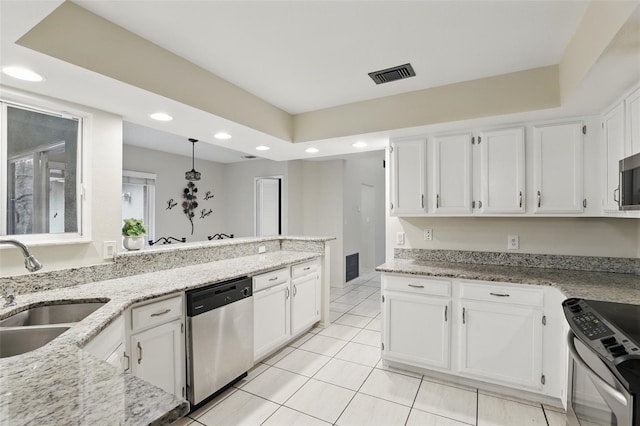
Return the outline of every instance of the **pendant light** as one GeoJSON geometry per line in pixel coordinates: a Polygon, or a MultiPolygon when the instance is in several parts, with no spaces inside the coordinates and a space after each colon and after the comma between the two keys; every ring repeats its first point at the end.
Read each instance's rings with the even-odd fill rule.
{"type": "Polygon", "coordinates": [[[196,139],[189,138],[189,140],[192,144],[192,168],[191,170],[186,172],[185,175],[185,179],[189,181],[199,181],[201,177],[201,173],[196,171],[194,166],[195,162],[195,143],[199,141],[196,139]]]}

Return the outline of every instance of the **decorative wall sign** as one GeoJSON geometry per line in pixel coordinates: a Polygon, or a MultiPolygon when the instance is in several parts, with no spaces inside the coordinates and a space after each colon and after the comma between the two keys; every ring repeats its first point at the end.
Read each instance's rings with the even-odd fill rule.
{"type": "Polygon", "coordinates": [[[211,214],[212,214],[213,210],[211,209],[210,208],[207,212],[207,209],[202,209],[201,212],[200,218],[203,219],[211,214]]]}
{"type": "Polygon", "coordinates": [[[204,200],[208,200],[215,197],[214,196],[211,192],[212,191],[208,191],[205,193],[204,200]]]}
{"type": "Polygon", "coordinates": [[[197,189],[193,182],[188,182],[187,187],[183,191],[183,197],[185,200],[182,204],[183,211],[186,216],[191,224],[191,234],[193,235],[194,230],[194,226],[193,219],[195,215],[193,211],[198,207],[197,196],[196,197],[197,189]]]}
{"type": "Polygon", "coordinates": [[[170,210],[174,207],[177,206],[177,201],[176,203],[172,197],[171,199],[167,201],[167,205],[166,210],[170,210]]]}

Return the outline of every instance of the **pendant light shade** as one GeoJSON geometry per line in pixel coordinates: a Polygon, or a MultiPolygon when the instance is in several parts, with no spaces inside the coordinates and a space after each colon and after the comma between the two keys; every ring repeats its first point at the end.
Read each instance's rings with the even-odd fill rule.
{"type": "Polygon", "coordinates": [[[201,177],[201,173],[196,171],[194,166],[195,160],[195,153],[194,155],[195,143],[199,141],[195,139],[189,138],[189,140],[192,144],[192,168],[191,170],[186,172],[185,175],[185,179],[189,181],[199,181],[201,177]]]}

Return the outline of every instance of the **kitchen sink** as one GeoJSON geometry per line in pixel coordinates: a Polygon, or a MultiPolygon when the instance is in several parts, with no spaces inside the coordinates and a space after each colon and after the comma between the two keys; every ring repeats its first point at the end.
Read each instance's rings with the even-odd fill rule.
{"type": "Polygon", "coordinates": [[[0,359],[23,354],[36,349],[48,343],[70,328],[67,326],[45,326],[41,327],[23,327],[0,329],[0,359]]]}
{"type": "Polygon", "coordinates": [[[50,305],[34,307],[15,314],[0,321],[0,327],[13,327],[43,325],[77,323],[104,305],[107,302],[92,302],[88,303],[82,302],[80,303],[71,303],[50,305]]]}

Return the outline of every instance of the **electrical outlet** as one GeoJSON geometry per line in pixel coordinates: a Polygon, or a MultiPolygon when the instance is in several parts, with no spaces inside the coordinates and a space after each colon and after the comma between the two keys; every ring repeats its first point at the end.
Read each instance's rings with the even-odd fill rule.
{"type": "Polygon", "coordinates": [[[103,246],[103,258],[106,259],[113,259],[115,255],[116,251],[116,242],[114,241],[104,241],[103,246]]]}
{"type": "Polygon", "coordinates": [[[396,244],[399,245],[404,245],[405,243],[405,233],[403,232],[397,232],[396,237],[396,244]]]}
{"type": "Polygon", "coordinates": [[[261,254],[266,252],[266,247],[264,246],[259,246],[258,249],[258,253],[261,254]]]}
{"type": "Polygon", "coordinates": [[[507,249],[510,250],[518,250],[519,248],[519,236],[517,235],[508,235],[508,240],[507,249]]]}
{"type": "Polygon", "coordinates": [[[429,228],[425,228],[423,231],[423,237],[425,241],[432,241],[433,237],[433,229],[429,228]]]}

